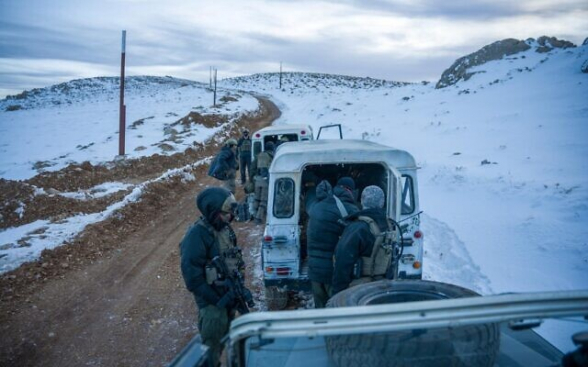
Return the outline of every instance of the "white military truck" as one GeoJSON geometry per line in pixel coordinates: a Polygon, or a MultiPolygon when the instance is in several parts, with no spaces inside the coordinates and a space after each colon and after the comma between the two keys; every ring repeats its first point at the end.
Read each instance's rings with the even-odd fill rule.
{"type": "Polygon", "coordinates": [[[312,127],[304,124],[289,124],[287,125],[279,125],[266,127],[253,133],[252,138],[252,161],[254,160],[258,153],[265,150],[265,143],[270,142],[277,146],[287,139],[289,142],[313,140],[314,138],[312,127]]]}
{"type": "Polygon", "coordinates": [[[399,223],[397,247],[400,251],[394,274],[394,279],[422,279],[423,235],[420,227],[417,167],[415,160],[408,152],[364,140],[315,140],[283,144],[276,150],[270,170],[268,208],[267,219],[262,242],[262,269],[268,306],[272,309],[279,309],[286,306],[288,290],[309,289],[306,243],[306,228],[308,219],[304,207],[306,197],[318,181],[327,180],[334,185],[340,177],[349,176],[354,179],[358,195],[368,185],[376,185],[383,189],[386,197],[385,209],[389,218],[399,223]]]}
{"type": "MultiPolygon", "coordinates": [[[[588,359],[588,331],[576,332],[571,339],[578,348],[565,355],[536,332],[544,320],[561,324],[570,320],[581,325],[588,317],[588,290],[493,295],[481,297],[470,290],[450,284],[419,280],[382,280],[349,288],[335,295],[324,309],[250,313],[239,317],[232,322],[226,341],[226,367],[273,367],[277,366],[300,367],[409,366],[414,367],[459,366],[494,367],[561,366],[585,366],[588,359]]],[[[170,367],[211,366],[208,349],[197,335],[171,363],[170,367]]]]}

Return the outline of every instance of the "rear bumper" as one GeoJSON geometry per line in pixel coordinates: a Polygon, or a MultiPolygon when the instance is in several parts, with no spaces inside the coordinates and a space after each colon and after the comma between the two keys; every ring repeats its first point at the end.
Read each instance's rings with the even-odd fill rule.
{"type": "Polygon", "coordinates": [[[404,271],[400,271],[398,277],[400,279],[414,279],[418,280],[422,279],[422,273],[416,274],[406,274],[406,272],[404,271]]]}

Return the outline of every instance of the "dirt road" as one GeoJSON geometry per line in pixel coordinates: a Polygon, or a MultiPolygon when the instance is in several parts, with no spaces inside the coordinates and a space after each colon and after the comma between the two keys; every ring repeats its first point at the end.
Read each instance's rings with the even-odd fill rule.
{"type": "MultiPolygon", "coordinates": [[[[219,183],[206,175],[204,166],[194,172],[196,180],[174,193],[165,187],[160,191],[161,195],[148,210],[138,207],[135,217],[132,211],[125,214],[127,218],[138,218],[134,229],[113,235],[109,226],[93,230],[101,235],[92,237],[99,242],[102,236],[117,245],[101,247],[93,252],[91,257],[76,253],[86,251],[91,243],[65,246],[56,253],[45,253],[38,264],[2,278],[1,329],[0,366],[165,366],[197,332],[196,326],[197,314],[193,298],[185,288],[179,270],[179,244],[186,230],[198,217],[194,198],[203,188],[219,183]],[[15,283],[20,276],[38,274],[38,281],[15,283]],[[45,263],[57,268],[54,276],[44,276],[45,263]],[[75,261],[82,265],[73,267],[75,261]]],[[[253,279],[254,261],[258,253],[255,248],[262,229],[250,223],[235,223],[235,228],[248,264],[248,279],[253,279]]],[[[241,124],[254,130],[269,124],[281,114],[276,106],[267,100],[259,99],[264,107],[264,113],[241,124]]],[[[202,159],[215,151],[203,148],[199,153],[202,159]]],[[[253,284],[253,288],[259,292],[259,285],[253,284]]]]}

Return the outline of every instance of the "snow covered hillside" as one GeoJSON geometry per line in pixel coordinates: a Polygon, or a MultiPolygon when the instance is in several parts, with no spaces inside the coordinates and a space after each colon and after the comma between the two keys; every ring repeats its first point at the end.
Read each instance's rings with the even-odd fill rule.
{"type": "MultiPolygon", "coordinates": [[[[11,179],[28,179],[43,170],[49,171],[58,170],[74,162],[89,161],[94,164],[111,160],[118,154],[119,78],[93,78],[73,81],[41,89],[34,89],[0,101],[0,171],[0,177],[11,179]]],[[[204,84],[167,77],[130,77],[125,80],[125,96],[127,129],[126,136],[126,152],[129,158],[171,153],[182,151],[196,142],[203,142],[218,130],[213,117],[207,122],[207,116],[224,115],[225,120],[256,111],[259,105],[255,98],[221,90],[217,96],[217,107],[213,108],[213,93],[204,84]]]]}
{"type": "MultiPolygon", "coordinates": [[[[406,83],[323,74],[285,73],[279,90],[279,74],[262,74],[223,80],[219,106],[212,108],[212,93],[199,83],[171,78],[137,77],[127,79],[127,152],[130,158],[181,151],[212,136],[220,127],[205,122],[222,114],[228,120],[258,110],[258,101],[245,91],[253,91],[270,97],[283,110],[278,124],[308,123],[317,131],[320,125],[342,123],[345,138],[366,139],[407,150],[420,162],[419,183],[425,243],[424,278],[458,284],[486,294],[508,292],[585,289],[588,274],[588,74],[581,71],[588,62],[588,45],[571,48],[550,48],[534,40],[527,40],[523,50],[481,63],[463,64],[461,73],[443,88],[435,88],[435,82],[406,83]]],[[[59,170],[72,162],[103,162],[112,160],[118,150],[118,78],[96,78],[75,81],[26,93],[0,101],[0,179],[28,179],[41,171],[59,170]]],[[[13,268],[25,260],[7,257],[13,247],[4,247],[49,222],[0,230],[0,272],[13,268]]],[[[547,323],[540,331],[563,350],[570,350],[569,329],[547,323]]],[[[87,217],[72,217],[59,228],[46,230],[49,238],[59,231],[56,241],[40,241],[49,247],[67,237],[71,227],[82,228],[87,217]]],[[[102,187],[84,192],[83,197],[112,189],[102,187]]],[[[120,190],[131,190],[127,197],[132,200],[134,188],[113,183],[120,190]]],[[[59,193],[76,198],[80,193],[59,193]]],[[[21,213],[27,208],[17,207],[14,213],[21,213]]]]}
{"type": "MultiPolygon", "coordinates": [[[[147,163],[127,163],[127,170],[135,170],[133,178],[123,169],[113,176],[105,167],[97,168],[93,165],[111,164],[118,152],[118,132],[119,78],[93,78],[73,81],[50,87],[29,91],[0,101],[0,199],[0,273],[10,271],[25,262],[37,259],[44,249],[57,247],[73,238],[89,224],[102,221],[127,204],[138,201],[147,185],[178,177],[183,181],[196,179],[177,166],[157,159],[147,163]],[[22,182],[8,181],[29,179],[41,172],[57,171],[71,164],[79,165],[70,169],[76,177],[89,176],[90,180],[55,183],[65,180],[57,178],[47,192],[34,181],[22,182]],[[159,174],[145,181],[140,166],[152,164],[159,174]],[[103,182],[107,175],[117,182],[103,182]],[[100,185],[92,186],[91,181],[99,181],[100,185]],[[68,187],[79,191],[69,192],[68,187]]],[[[200,83],[166,77],[130,77],[125,82],[127,115],[126,148],[127,158],[171,155],[203,142],[241,117],[256,114],[259,108],[258,100],[250,95],[220,90],[217,96],[217,106],[213,107],[213,92],[200,83]]],[[[205,162],[188,162],[191,168],[205,162]]]]}
{"type": "MultiPolygon", "coordinates": [[[[437,90],[434,83],[403,85],[367,79],[358,87],[337,77],[287,73],[279,91],[277,74],[225,80],[221,85],[269,94],[284,112],[279,123],[309,123],[317,131],[321,124],[342,123],[345,138],[367,139],[408,150],[414,155],[422,169],[419,177],[426,251],[424,265],[425,278],[459,284],[486,293],[579,289],[586,288],[588,270],[588,75],[580,70],[588,59],[588,46],[537,52],[541,46],[535,40],[527,40],[530,49],[468,69],[471,78],[437,90]]],[[[563,349],[573,348],[571,343],[564,334],[551,338],[563,349]]],[[[550,335],[558,334],[559,326],[548,326],[550,335]]]]}

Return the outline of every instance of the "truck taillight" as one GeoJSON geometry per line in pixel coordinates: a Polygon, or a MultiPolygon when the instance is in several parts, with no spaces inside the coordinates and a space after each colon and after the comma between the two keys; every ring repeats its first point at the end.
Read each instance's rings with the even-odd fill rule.
{"type": "Polygon", "coordinates": [[[272,242],[273,240],[272,236],[268,236],[270,235],[266,236],[263,238],[264,242],[272,242]]]}
{"type": "Polygon", "coordinates": [[[268,273],[273,273],[274,269],[273,267],[269,266],[265,268],[265,272],[268,273]]]}
{"type": "Polygon", "coordinates": [[[307,134],[306,133],[306,131],[305,130],[301,130],[300,134],[303,135],[307,134]]]}
{"type": "Polygon", "coordinates": [[[415,239],[419,239],[423,237],[423,233],[419,230],[418,230],[414,232],[413,236],[415,239]]]}

